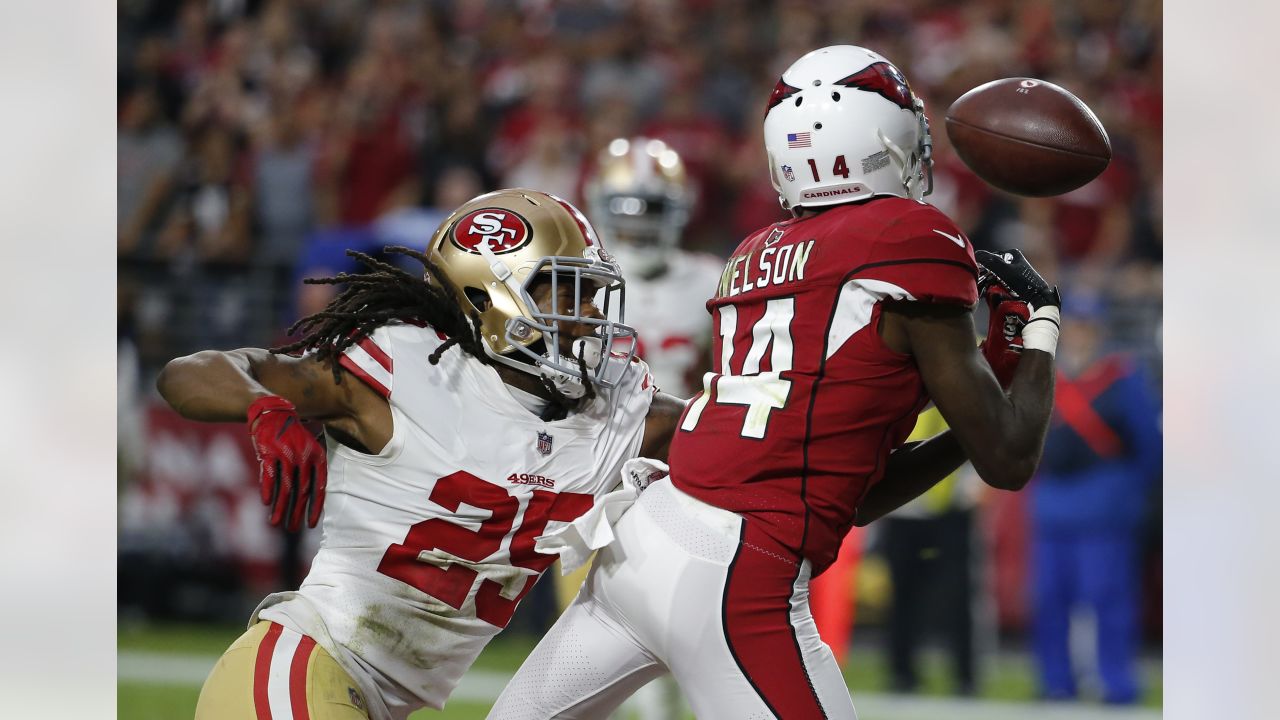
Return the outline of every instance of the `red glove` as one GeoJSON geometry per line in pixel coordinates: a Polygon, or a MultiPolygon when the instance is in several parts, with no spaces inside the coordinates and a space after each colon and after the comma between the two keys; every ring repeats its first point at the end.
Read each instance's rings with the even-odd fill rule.
{"type": "Polygon", "coordinates": [[[271,507],[270,524],[278,526],[287,518],[288,531],[298,531],[309,503],[308,526],[315,527],[319,519],[324,501],[327,471],[326,450],[305,427],[293,404],[280,396],[265,396],[252,403],[247,413],[250,432],[260,467],[261,501],[271,507]]]}
{"type": "Polygon", "coordinates": [[[1007,389],[1011,383],[1023,351],[1021,332],[1030,316],[1030,310],[1027,302],[1013,298],[1001,283],[993,281],[984,288],[984,297],[988,305],[990,317],[986,339],[980,344],[980,351],[991,367],[1002,388],[1007,389]]]}

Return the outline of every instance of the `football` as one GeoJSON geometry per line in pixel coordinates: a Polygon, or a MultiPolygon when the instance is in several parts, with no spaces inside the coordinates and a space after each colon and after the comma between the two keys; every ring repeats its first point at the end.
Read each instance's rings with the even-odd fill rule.
{"type": "Polygon", "coordinates": [[[1054,84],[1033,78],[1006,78],[986,83],[966,92],[949,107],[945,116],[947,135],[962,161],[981,178],[995,187],[1013,194],[1036,197],[1059,195],[1078,188],[1098,176],[1111,160],[1111,147],[1107,133],[1093,111],[1072,93],[1054,84]]]}

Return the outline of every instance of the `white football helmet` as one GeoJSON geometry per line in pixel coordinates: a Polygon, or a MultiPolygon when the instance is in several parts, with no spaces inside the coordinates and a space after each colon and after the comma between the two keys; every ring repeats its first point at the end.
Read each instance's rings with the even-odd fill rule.
{"type": "Polygon", "coordinates": [[[653,276],[665,265],[672,250],[677,247],[694,205],[696,191],[677,152],[661,140],[642,137],[614,139],[599,153],[588,172],[583,192],[590,215],[602,235],[616,253],[625,258],[627,269],[642,276],[653,276]]]}
{"type": "Polygon", "coordinates": [[[616,386],[634,350],[635,329],[625,324],[625,284],[620,268],[603,246],[589,222],[575,206],[553,195],[521,187],[482,194],[459,207],[439,226],[429,244],[428,254],[452,285],[457,300],[466,313],[478,315],[484,351],[492,360],[523,372],[547,378],[565,397],[578,398],[585,394],[584,379],[608,389],[616,386]],[[555,306],[539,307],[532,294],[533,286],[544,278],[551,282],[551,298],[557,298],[559,285],[568,283],[574,290],[574,302],[565,313],[555,306]],[[595,334],[574,339],[571,358],[559,347],[561,322],[590,326],[595,334]],[[603,318],[580,314],[583,296],[599,297],[603,318]]]}
{"type": "Polygon", "coordinates": [[[771,179],[784,209],[797,213],[801,209],[837,204],[879,195],[894,195],[918,200],[932,191],[932,142],[923,102],[912,91],[903,74],[884,57],[867,49],[849,45],[837,45],[810,51],[785,70],[771,95],[764,121],[764,136],[771,179]]]}

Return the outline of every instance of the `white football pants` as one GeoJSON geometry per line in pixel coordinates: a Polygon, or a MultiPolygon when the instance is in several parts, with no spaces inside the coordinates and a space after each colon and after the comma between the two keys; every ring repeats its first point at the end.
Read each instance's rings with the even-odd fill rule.
{"type": "Polygon", "coordinates": [[[808,605],[809,562],[802,562],[740,516],[702,502],[676,489],[668,479],[650,485],[616,523],[616,539],[601,551],[578,596],[526,660],[490,711],[489,720],[603,719],[639,687],[670,670],[699,720],[750,720],[756,718],[857,720],[851,699],[831,650],[820,639],[808,605]]]}

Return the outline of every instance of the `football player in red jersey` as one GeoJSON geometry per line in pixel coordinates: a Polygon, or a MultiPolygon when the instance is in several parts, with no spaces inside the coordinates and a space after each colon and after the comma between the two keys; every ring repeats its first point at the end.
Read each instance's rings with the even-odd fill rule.
{"type": "Polygon", "coordinates": [[[553,561],[540,538],[590,518],[615,491],[624,464],[642,450],[663,452],[683,404],[657,392],[646,365],[626,350],[633,331],[621,322],[622,273],[577,208],[546,193],[516,188],[482,195],[461,206],[436,230],[426,253],[397,249],[424,263],[425,276],[362,256],[373,273],[327,279],[347,286],[324,310],[299,322],[306,336],[285,348],[207,351],[169,362],[156,384],[167,401],[185,417],[205,421],[247,421],[261,465],[262,499],[272,506],[271,521],[295,528],[322,520],[324,538],[301,588],[269,595],[253,613],[248,631],[223,654],[200,692],[197,720],[262,720],[266,718],[402,720],[419,707],[440,708],[485,644],[508,623],[520,599],[553,561]],[[327,449],[301,425],[304,418],[325,424],[327,449]]]}
{"type": "Polygon", "coordinates": [[[808,582],[832,563],[844,535],[923,492],[968,459],[992,487],[1015,490],[1026,485],[1039,460],[1051,412],[1059,298],[1017,251],[978,258],[960,228],[921,198],[929,192],[931,140],[923,106],[896,67],[874,51],[836,45],[806,54],[785,71],[768,103],[763,128],[773,182],[793,219],[768,226],[747,237],[732,255],[709,307],[715,325],[714,368],[684,413],[671,447],[669,478],[652,482],[613,527],[617,538],[601,550],[583,591],[527,660],[493,708],[490,718],[599,717],[634,689],[663,671],[673,673],[698,718],[855,718],[853,704],[832,653],[819,637],[807,605],[808,582]],[[954,430],[921,443],[905,444],[917,416],[932,401],[954,430]],[[1020,325],[1015,333],[990,332],[986,348],[974,347],[973,310],[980,297],[992,305],[993,325],[1020,325]],[[1006,393],[987,359],[994,357],[1011,380],[1006,393]]]}

